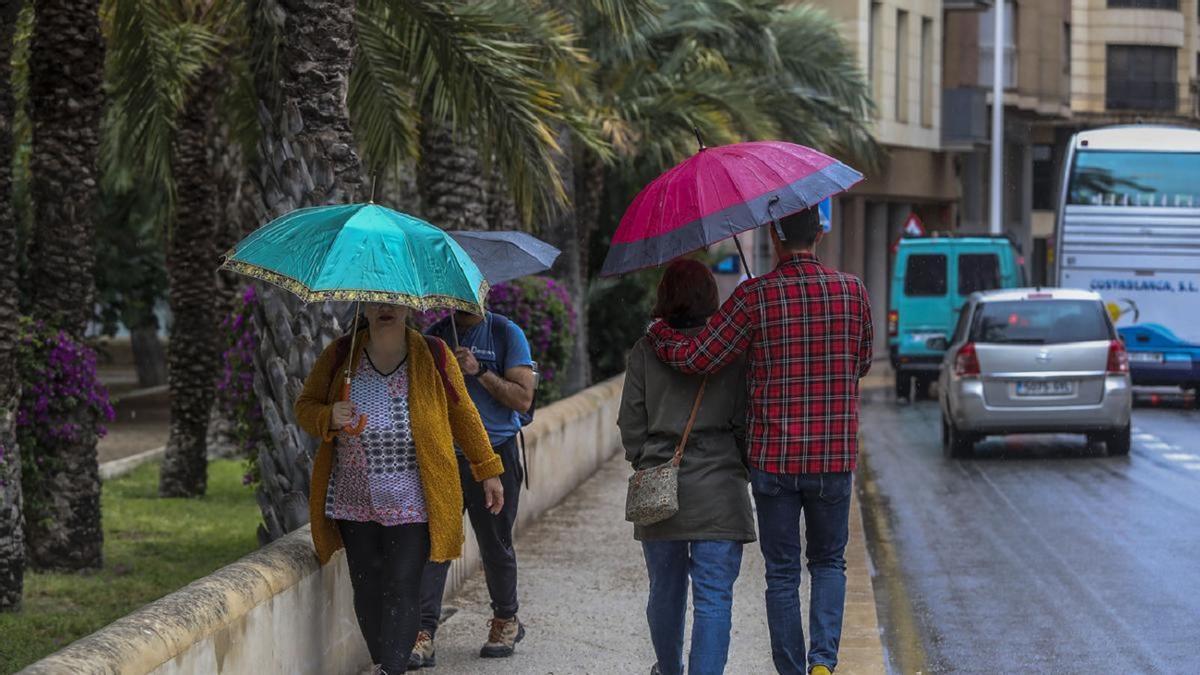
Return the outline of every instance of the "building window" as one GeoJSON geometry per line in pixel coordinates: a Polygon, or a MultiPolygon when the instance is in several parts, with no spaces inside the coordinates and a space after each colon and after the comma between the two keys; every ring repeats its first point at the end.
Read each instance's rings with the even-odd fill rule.
{"type": "Polygon", "coordinates": [[[934,48],[933,39],[933,21],[928,18],[922,18],[921,26],[920,59],[919,63],[920,71],[920,103],[921,125],[927,127],[932,127],[934,123],[933,114],[933,52],[934,48]]]}
{"type": "Polygon", "coordinates": [[[909,12],[902,10],[897,11],[895,58],[896,62],[895,85],[895,105],[896,111],[895,118],[902,123],[908,121],[909,85],[909,12]]]}
{"type": "Polygon", "coordinates": [[[871,5],[868,32],[868,74],[871,86],[873,98],[878,105],[876,105],[876,114],[878,115],[882,106],[881,85],[882,79],[880,71],[881,64],[879,39],[880,33],[880,25],[882,14],[882,4],[874,1],[871,5]]]}
{"type": "MultiPolygon", "coordinates": [[[[1017,81],[1017,14],[1013,0],[1004,0],[1004,42],[1003,47],[1004,69],[1003,88],[1008,89],[1015,89],[1017,81]]],[[[980,51],[978,80],[983,87],[991,87],[993,82],[993,47],[995,12],[994,6],[979,14],[979,35],[980,51]]]]}
{"type": "Polygon", "coordinates": [[[1032,209],[1037,210],[1055,210],[1055,175],[1053,157],[1053,146],[1046,144],[1033,144],[1032,149],[1032,209]]]}
{"type": "Polygon", "coordinates": [[[1135,45],[1107,45],[1106,95],[1106,108],[1119,110],[1124,109],[1166,111],[1174,111],[1177,106],[1177,53],[1174,47],[1135,45]]]}
{"type": "Polygon", "coordinates": [[[1142,9],[1179,10],[1179,0],[1108,0],[1107,7],[1111,9],[1126,8],[1142,9]]]}

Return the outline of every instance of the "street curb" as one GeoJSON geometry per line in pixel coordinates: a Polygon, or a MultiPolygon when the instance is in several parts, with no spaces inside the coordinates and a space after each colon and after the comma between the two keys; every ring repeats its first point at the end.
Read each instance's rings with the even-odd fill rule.
{"type": "Polygon", "coordinates": [[[165,384],[146,388],[132,390],[118,396],[114,397],[110,400],[110,405],[115,405],[121,402],[168,392],[170,386],[165,384]]]}
{"type": "Polygon", "coordinates": [[[101,480],[108,480],[125,475],[142,465],[162,458],[165,453],[165,445],[150,450],[126,457],[102,463],[98,466],[101,480]]]}
{"type": "Polygon", "coordinates": [[[842,640],[839,650],[839,672],[846,673],[883,675],[887,673],[886,647],[883,642],[883,631],[879,623],[874,578],[877,572],[867,544],[861,500],[857,490],[852,495],[849,523],[850,529],[846,555],[846,573],[847,581],[844,622],[842,640]]]}

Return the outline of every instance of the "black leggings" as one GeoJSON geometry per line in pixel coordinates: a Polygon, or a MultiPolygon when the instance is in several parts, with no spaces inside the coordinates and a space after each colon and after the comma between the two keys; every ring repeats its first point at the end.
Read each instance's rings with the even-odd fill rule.
{"type": "Polygon", "coordinates": [[[339,520],[338,525],[345,546],[354,595],[355,612],[373,662],[381,665],[390,673],[405,673],[420,623],[420,586],[423,570],[430,553],[429,529],[426,523],[386,526],[376,523],[339,520]]]}

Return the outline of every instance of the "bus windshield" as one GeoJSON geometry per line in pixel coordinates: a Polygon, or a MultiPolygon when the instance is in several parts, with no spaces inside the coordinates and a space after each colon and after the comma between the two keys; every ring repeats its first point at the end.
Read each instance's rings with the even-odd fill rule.
{"type": "Polygon", "coordinates": [[[1200,153],[1168,152],[1145,152],[1084,150],[1076,153],[1067,200],[1067,204],[1103,206],[1200,208],[1200,153]]]}

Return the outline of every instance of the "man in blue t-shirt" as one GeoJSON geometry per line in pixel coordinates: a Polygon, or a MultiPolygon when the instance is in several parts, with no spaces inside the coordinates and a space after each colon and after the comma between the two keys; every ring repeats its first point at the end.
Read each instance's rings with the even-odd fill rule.
{"type": "MultiPolygon", "coordinates": [[[[526,413],[532,406],[536,379],[528,341],[521,328],[503,316],[489,312],[483,317],[457,311],[453,316],[433,325],[428,334],[444,339],[453,349],[466,380],[468,392],[481,417],[495,451],[502,460],[505,470],[501,477],[505,498],[501,513],[494,515],[488,511],[480,484],[473,479],[468,462],[459,453],[459,463],[464,505],[479,544],[494,616],[489,623],[489,636],[479,655],[483,658],[512,656],[516,642],[524,638],[524,629],[517,616],[517,566],[512,540],[523,473],[516,440],[521,427],[520,413],[526,413]],[[450,320],[455,322],[459,344],[455,344],[450,320]]],[[[427,563],[421,587],[421,629],[410,660],[410,669],[436,665],[433,638],[437,631],[449,563],[427,563]]]]}

